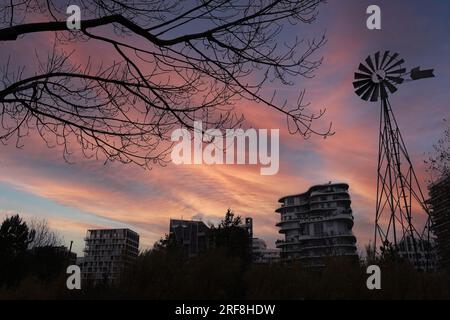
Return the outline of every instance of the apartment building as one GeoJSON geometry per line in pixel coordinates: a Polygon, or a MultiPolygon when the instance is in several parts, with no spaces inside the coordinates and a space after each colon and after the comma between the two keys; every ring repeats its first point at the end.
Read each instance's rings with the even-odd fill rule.
{"type": "Polygon", "coordinates": [[[129,229],[92,229],[87,231],[85,242],[84,257],[81,261],[80,265],[82,274],[82,281],[93,284],[106,283],[112,283],[118,280],[122,272],[134,262],[138,255],[139,247],[139,235],[135,232],[129,229]]]}
{"type": "Polygon", "coordinates": [[[280,220],[276,225],[280,228],[278,232],[284,235],[284,239],[276,241],[276,246],[281,249],[281,260],[286,261],[298,261],[305,266],[324,266],[327,258],[332,257],[347,257],[352,259],[357,258],[356,247],[356,239],[352,232],[353,218],[350,195],[348,191],[349,187],[347,183],[330,183],[312,186],[306,192],[283,197],[278,201],[282,204],[276,211],[280,216],[280,220]]]}

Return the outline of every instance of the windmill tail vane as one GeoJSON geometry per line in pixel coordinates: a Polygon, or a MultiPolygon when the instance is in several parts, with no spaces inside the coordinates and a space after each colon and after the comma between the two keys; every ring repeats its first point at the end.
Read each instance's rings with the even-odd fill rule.
{"type": "Polygon", "coordinates": [[[410,73],[410,76],[412,80],[416,80],[420,79],[429,78],[435,77],[434,73],[434,69],[420,70],[420,67],[415,67],[417,68],[413,68],[410,73]]]}

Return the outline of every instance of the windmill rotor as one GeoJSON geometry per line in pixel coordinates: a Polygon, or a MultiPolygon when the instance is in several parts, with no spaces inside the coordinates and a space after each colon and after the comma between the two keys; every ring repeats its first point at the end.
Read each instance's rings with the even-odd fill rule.
{"type": "Polygon", "coordinates": [[[377,51],[373,56],[368,56],[363,63],[360,63],[358,70],[354,75],[355,80],[353,84],[356,94],[366,101],[376,102],[380,99],[386,99],[388,95],[397,92],[397,87],[396,86],[404,82],[404,76],[406,72],[406,69],[402,67],[404,60],[398,58],[398,53],[391,54],[389,50],[382,53],[377,51]]]}

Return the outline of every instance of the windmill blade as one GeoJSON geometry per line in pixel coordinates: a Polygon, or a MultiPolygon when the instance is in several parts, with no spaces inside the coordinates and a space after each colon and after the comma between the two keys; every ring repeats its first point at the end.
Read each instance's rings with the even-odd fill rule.
{"type": "Polygon", "coordinates": [[[375,53],[375,64],[377,71],[379,68],[379,61],[380,57],[380,53],[379,51],[375,53]]]}
{"type": "Polygon", "coordinates": [[[370,74],[373,72],[369,70],[366,66],[361,63],[360,62],[360,66],[359,64],[358,70],[365,73],[370,74]]]}
{"type": "MultiPolygon", "coordinates": [[[[378,51],[373,54],[368,56],[359,64],[358,69],[354,74],[354,79],[352,83],[356,93],[362,100],[375,102],[383,99],[387,99],[390,94],[395,93],[398,89],[398,85],[404,83],[408,71],[403,66],[405,60],[400,57],[398,53],[387,51],[378,51]]],[[[416,68],[411,71],[411,79],[435,76],[432,70],[420,70],[420,68],[416,68]]]]}
{"type": "Polygon", "coordinates": [[[383,57],[380,65],[380,69],[383,69],[384,65],[384,64],[386,60],[389,55],[390,51],[385,51],[383,55],[383,57]]]}
{"type": "Polygon", "coordinates": [[[356,90],[355,93],[359,96],[360,96],[370,87],[374,85],[370,82],[369,82],[367,83],[363,86],[356,90]]]}
{"type": "Polygon", "coordinates": [[[397,88],[392,84],[388,81],[384,81],[384,83],[389,90],[391,94],[397,91],[397,88]]]}
{"type": "Polygon", "coordinates": [[[383,82],[381,83],[380,84],[380,95],[382,99],[386,99],[388,96],[388,95],[383,82]]]}
{"type": "Polygon", "coordinates": [[[398,84],[402,84],[404,81],[404,79],[400,77],[397,77],[387,76],[387,79],[391,80],[391,81],[396,83],[398,84]]]}
{"type": "Polygon", "coordinates": [[[400,65],[405,62],[404,59],[401,59],[399,60],[395,63],[384,70],[388,71],[395,67],[400,65]]]}
{"type": "Polygon", "coordinates": [[[401,69],[394,70],[386,72],[386,74],[390,75],[395,74],[403,74],[407,71],[406,70],[405,68],[401,68],[401,69]]]}
{"type": "Polygon", "coordinates": [[[370,56],[368,56],[365,61],[369,67],[372,73],[373,72],[376,70],[374,66],[370,56]]]}
{"type": "Polygon", "coordinates": [[[355,73],[354,75],[354,79],[370,79],[371,77],[371,75],[359,73],[355,73]]]}
{"type": "Polygon", "coordinates": [[[394,53],[389,59],[388,62],[384,65],[384,69],[386,67],[396,59],[399,55],[398,53],[394,53]]]}
{"type": "Polygon", "coordinates": [[[356,89],[368,83],[371,83],[371,81],[367,79],[363,80],[355,81],[353,83],[354,88],[356,89]]]}
{"type": "Polygon", "coordinates": [[[379,83],[375,85],[375,88],[370,99],[370,101],[374,102],[378,100],[380,88],[380,84],[379,83]]]}
{"type": "Polygon", "coordinates": [[[371,96],[373,91],[376,87],[375,85],[371,85],[366,91],[361,98],[366,101],[368,101],[371,96]]]}

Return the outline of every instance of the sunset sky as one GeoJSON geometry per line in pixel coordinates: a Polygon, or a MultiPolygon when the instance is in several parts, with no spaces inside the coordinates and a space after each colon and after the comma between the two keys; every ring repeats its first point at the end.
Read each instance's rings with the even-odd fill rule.
{"type": "MultiPolygon", "coordinates": [[[[253,216],[255,236],[265,239],[269,247],[275,247],[274,240],[282,238],[275,225],[280,216],[273,211],[277,208],[277,200],[284,195],[305,192],[311,185],[332,182],[347,182],[350,186],[355,224],[353,229],[360,249],[373,237],[377,161],[379,104],[364,102],[354,94],[352,85],[353,75],[360,61],[379,50],[397,51],[406,61],[406,67],[434,68],[436,78],[402,84],[390,100],[423,188],[429,176],[425,171],[424,161],[445,128],[444,118],[450,117],[450,3],[446,0],[416,1],[407,0],[385,1],[345,0],[330,0],[319,7],[318,19],[311,25],[300,24],[281,35],[288,40],[292,37],[319,37],[325,32],[328,41],[316,57],[323,57],[323,63],[313,79],[299,78],[295,86],[279,89],[278,94],[295,101],[300,89],[306,89],[306,96],[313,110],[328,109],[319,126],[332,122],[335,135],[325,139],[313,135],[309,140],[287,133],[283,116],[253,102],[242,101],[237,108],[244,111],[248,125],[260,128],[280,128],[280,172],[275,176],[262,176],[258,166],[240,165],[155,166],[152,170],[146,171],[133,165],[111,164],[104,165],[102,161],[79,159],[73,164],[65,163],[60,150],[47,148],[35,135],[23,140],[23,148],[17,149],[14,142],[4,146],[0,144],[0,218],[16,213],[28,219],[34,217],[47,218],[51,227],[62,234],[67,245],[73,239],[75,252],[82,254],[83,238],[88,228],[129,227],[141,235],[141,249],[148,248],[169,230],[169,218],[200,219],[217,223],[229,207],[243,217],[253,216]],[[382,30],[369,31],[366,27],[366,7],[371,4],[378,4],[382,11],[382,30]]],[[[51,45],[47,34],[27,36],[13,44],[0,43],[0,59],[12,54],[14,63],[20,65],[29,59],[28,52],[51,45]]],[[[276,88],[268,86],[267,93],[276,88]]]]}

